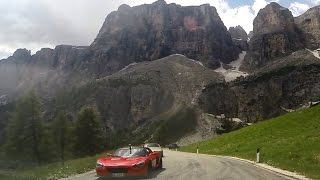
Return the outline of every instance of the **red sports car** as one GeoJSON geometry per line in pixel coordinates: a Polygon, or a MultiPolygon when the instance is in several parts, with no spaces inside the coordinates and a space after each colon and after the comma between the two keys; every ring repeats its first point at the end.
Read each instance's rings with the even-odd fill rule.
{"type": "Polygon", "coordinates": [[[121,148],[115,151],[115,152],[112,156],[111,154],[106,157],[103,157],[97,160],[96,169],[97,176],[104,177],[118,177],[141,176],[148,176],[153,169],[162,169],[162,158],[160,152],[154,152],[150,149],[145,147],[124,147],[126,148],[121,148]]]}

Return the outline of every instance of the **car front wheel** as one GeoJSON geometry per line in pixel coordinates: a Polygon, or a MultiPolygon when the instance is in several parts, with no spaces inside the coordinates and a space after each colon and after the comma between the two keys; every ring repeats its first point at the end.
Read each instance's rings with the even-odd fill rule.
{"type": "Polygon", "coordinates": [[[158,169],[162,169],[163,167],[162,159],[161,157],[158,165],[158,169]]]}

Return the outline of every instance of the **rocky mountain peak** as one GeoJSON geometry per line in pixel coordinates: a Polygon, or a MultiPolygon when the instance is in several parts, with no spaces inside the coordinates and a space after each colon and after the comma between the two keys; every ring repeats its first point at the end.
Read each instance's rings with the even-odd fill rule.
{"type": "Polygon", "coordinates": [[[232,38],[246,40],[248,39],[248,36],[245,30],[239,25],[235,27],[230,27],[229,30],[228,30],[232,38]]]}
{"type": "Polygon", "coordinates": [[[153,3],[155,5],[167,5],[166,1],[164,0],[158,0],[153,3]]]}
{"type": "Polygon", "coordinates": [[[249,39],[251,39],[253,36],[253,31],[250,31],[248,34],[249,39]]]}
{"type": "Polygon", "coordinates": [[[305,34],[306,44],[307,47],[311,49],[316,49],[320,47],[320,6],[317,6],[310,9],[303,14],[299,16],[294,19],[299,28],[303,30],[305,34]]]}
{"type": "Polygon", "coordinates": [[[241,51],[247,51],[248,47],[248,42],[247,44],[248,38],[248,36],[245,30],[240,26],[235,26],[237,27],[230,27],[229,30],[228,30],[231,36],[234,43],[235,44],[238,46],[241,51]]]}
{"type": "Polygon", "coordinates": [[[264,8],[260,10],[257,16],[254,20],[253,25],[253,30],[254,34],[263,33],[274,31],[284,30],[284,29],[292,31],[294,31],[294,19],[292,13],[286,8],[285,8],[274,2],[273,2],[269,4],[264,8]]]}
{"type": "Polygon", "coordinates": [[[260,68],[264,66],[268,63],[276,60],[279,58],[289,55],[294,52],[300,49],[304,48],[304,41],[303,33],[297,26],[294,21],[292,14],[288,9],[283,7],[276,3],[271,3],[264,8],[260,10],[257,16],[254,20],[253,25],[253,36],[250,40],[249,47],[249,51],[246,56],[243,64],[240,69],[251,72],[260,68]]]}
{"type": "Polygon", "coordinates": [[[123,4],[119,6],[118,11],[126,11],[130,9],[131,7],[130,6],[126,4],[123,4]]]}
{"type": "Polygon", "coordinates": [[[31,51],[24,48],[25,49],[18,49],[13,53],[13,57],[17,57],[16,58],[20,57],[31,56],[31,51]]]}
{"type": "Polygon", "coordinates": [[[219,67],[221,62],[229,63],[237,58],[239,51],[232,41],[231,37],[219,16],[215,8],[207,4],[199,6],[190,6],[186,7],[175,4],[167,4],[164,0],[159,0],[152,4],[147,4],[130,8],[124,4],[120,9],[129,9],[125,11],[119,10],[108,15],[97,37],[90,47],[93,53],[92,61],[90,59],[91,67],[101,67],[103,68],[95,71],[99,77],[111,74],[134,62],[150,61],[162,58],[172,54],[182,54],[188,57],[202,62],[206,67],[213,68],[219,67]]]}
{"type": "Polygon", "coordinates": [[[14,63],[12,62],[25,64],[29,63],[29,62],[31,58],[31,51],[24,48],[25,49],[18,49],[14,52],[12,56],[11,56],[7,59],[4,60],[4,62],[5,62],[14,63]]]}

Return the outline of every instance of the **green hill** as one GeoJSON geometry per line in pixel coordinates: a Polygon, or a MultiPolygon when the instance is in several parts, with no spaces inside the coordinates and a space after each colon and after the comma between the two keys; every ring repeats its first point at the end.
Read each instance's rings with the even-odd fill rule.
{"type": "Polygon", "coordinates": [[[259,146],[261,149],[260,154],[262,162],[288,171],[297,172],[308,177],[315,179],[320,179],[320,106],[316,106],[309,109],[299,111],[287,114],[267,121],[261,122],[251,126],[205,141],[190,145],[182,148],[182,151],[195,152],[198,146],[200,153],[222,155],[234,156],[251,160],[255,160],[256,154],[256,150],[259,146]]]}

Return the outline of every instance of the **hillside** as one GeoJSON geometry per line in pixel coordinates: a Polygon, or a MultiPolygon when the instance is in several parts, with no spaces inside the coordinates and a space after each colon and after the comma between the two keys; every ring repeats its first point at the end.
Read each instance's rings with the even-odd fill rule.
{"type": "MultiPolygon", "coordinates": [[[[174,134],[170,141],[166,138],[154,139],[164,143],[168,143],[172,141],[176,141],[186,133],[191,132],[195,127],[198,115],[196,115],[196,103],[199,95],[205,85],[223,82],[223,77],[214,71],[203,66],[197,61],[193,60],[181,55],[175,54],[159,60],[129,65],[113,75],[88,83],[78,88],[71,89],[57,97],[44,102],[44,107],[49,110],[45,114],[45,119],[50,119],[54,117],[55,112],[62,110],[66,111],[71,119],[75,122],[78,111],[81,107],[91,106],[96,107],[109,132],[117,133],[124,132],[125,136],[130,137],[130,133],[135,134],[134,138],[140,143],[148,139],[152,136],[158,136],[153,132],[162,132],[161,127],[169,126],[173,127],[165,127],[168,131],[175,132],[176,123],[171,123],[166,121],[177,121],[183,123],[183,117],[190,118],[190,124],[186,123],[186,131],[179,134],[174,134]]],[[[124,136],[120,141],[127,141],[124,136]]],[[[128,138],[133,142],[134,139],[128,138]]]]}
{"type": "Polygon", "coordinates": [[[261,161],[270,165],[294,172],[298,172],[311,178],[318,179],[320,178],[320,130],[320,106],[316,106],[309,109],[299,111],[291,113],[241,129],[212,139],[194,144],[183,148],[183,151],[194,152],[198,146],[201,153],[234,156],[252,160],[255,160],[256,153],[256,149],[260,147],[261,149],[261,161]]]}
{"type": "Polygon", "coordinates": [[[217,115],[223,114],[228,118],[240,118],[242,121],[250,123],[272,118],[283,114],[288,111],[298,109],[309,104],[311,102],[316,102],[320,101],[320,84],[319,80],[320,74],[320,60],[312,53],[317,51],[301,50],[287,56],[279,59],[275,62],[269,62],[268,65],[252,74],[245,77],[240,77],[233,81],[219,84],[207,85],[202,91],[199,97],[198,103],[200,108],[206,113],[217,115]]]}

